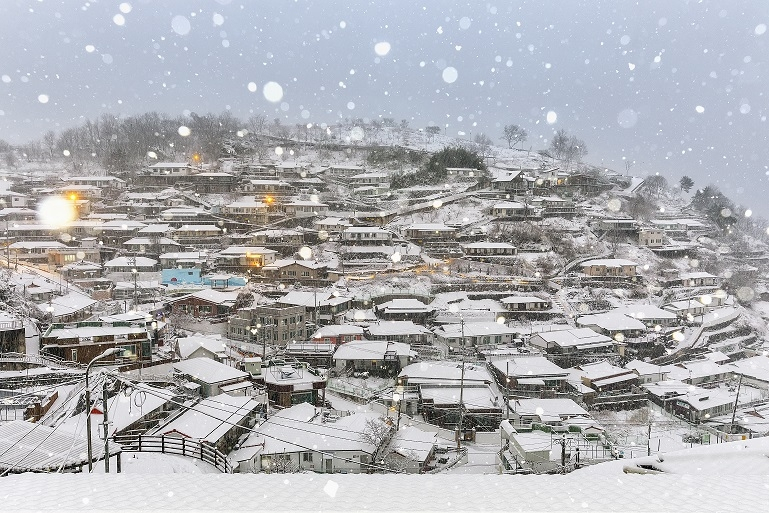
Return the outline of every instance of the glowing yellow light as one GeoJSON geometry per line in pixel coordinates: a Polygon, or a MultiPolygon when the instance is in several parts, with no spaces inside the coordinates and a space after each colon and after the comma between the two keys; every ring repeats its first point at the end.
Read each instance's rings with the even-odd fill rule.
{"type": "Polygon", "coordinates": [[[37,210],[38,218],[42,224],[58,228],[67,225],[77,218],[76,212],[73,204],[65,198],[60,196],[53,196],[45,199],[39,204],[37,210]]]}

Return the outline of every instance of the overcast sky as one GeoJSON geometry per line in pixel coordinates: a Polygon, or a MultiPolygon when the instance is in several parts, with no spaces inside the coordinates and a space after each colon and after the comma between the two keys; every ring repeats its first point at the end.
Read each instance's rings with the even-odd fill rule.
{"type": "Polygon", "coordinates": [[[330,123],[345,117],[408,119],[415,128],[437,123],[450,135],[469,137],[483,131],[501,144],[502,125],[514,123],[528,129],[533,149],[544,148],[555,129],[564,128],[587,142],[589,162],[624,171],[623,158],[636,162],[630,172],[643,176],[657,171],[673,182],[688,173],[699,187],[713,182],[734,200],[769,218],[769,146],[767,142],[769,32],[769,2],[762,0],[697,1],[645,0],[637,2],[610,0],[457,1],[443,0],[364,1],[129,0],[1,0],[0,9],[0,138],[17,144],[107,112],[124,116],[153,110],[173,114],[230,111],[244,119],[254,112],[291,122],[330,123]],[[269,81],[281,85],[266,92],[264,87],[269,81]]]}

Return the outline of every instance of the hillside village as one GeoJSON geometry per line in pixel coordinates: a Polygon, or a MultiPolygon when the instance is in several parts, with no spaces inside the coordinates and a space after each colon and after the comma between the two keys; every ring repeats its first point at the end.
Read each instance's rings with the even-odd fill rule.
{"type": "Polygon", "coordinates": [[[221,157],[181,151],[165,162],[152,151],[137,170],[106,169],[85,157],[25,158],[16,150],[1,176],[0,393],[0,473],[82,471],[103,465],[109,471],[128,471],[150,452],[176,455],[221,473],[564,473],[607,461],[767,435],[769,430],[768,262],[765,228],[707,184],[670,183],[658,175],[644,177],[598,168],[553,152],[499,147],[401,126],[341,126],[289,134],[273,129],[225,141],[221,157]]]}

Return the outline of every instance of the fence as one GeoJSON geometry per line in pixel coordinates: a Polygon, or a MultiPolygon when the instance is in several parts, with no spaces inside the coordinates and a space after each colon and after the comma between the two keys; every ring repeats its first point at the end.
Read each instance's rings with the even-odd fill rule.
{"type": "Polygon", "coordinates": [[[223,473],[233,473],[233,467],[225,455],[214,446],[202,441],[187,438],[145,435],[137,436],[115,436],[115,441],[120,444],[124,452],[158,452],[166,454],[175,454],[201,460],[213,466],[223,473]]]}

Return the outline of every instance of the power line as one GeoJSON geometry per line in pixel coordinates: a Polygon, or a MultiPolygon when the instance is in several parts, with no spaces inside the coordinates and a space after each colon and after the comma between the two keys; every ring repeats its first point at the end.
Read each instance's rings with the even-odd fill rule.
{"type": "MultiPolygon", "coordinates": [[[[258,431],[254,428],[247,428],[231,421],[220,419],[209,413],[195,409],[195,405],[187,409],[212,418],[225,424],[239,427],[245,430],[262,436],[266,438],[270,438],[279,442],[298,447],[308,452],[318,453],[331,458],[361,465],[360,461],[356,461],[350,458],[346,458],[314,448],[307,447],[298,443],[285,440],[273,435],[266,434],[258,431]]],[[[375,462],[371,464],[367,464],[367,468],[371,468],[394,473],[404,473],[404,472],[377,465],[375,462]]],[[[158,395],[153,391],[147,391],[151,394],[165,399],[178,406],[184,407],[184,404],[158,395]]],[[[133,384],[133,382],[124,377],[114,376],[119,380],[133,384]]],[[[229,412],[223,409],[219,410],[231,414],[236,412],[229,412]]],[[[335,437],[355,441],[361,440],[354,440],[341,437],[335,437]]]]}

